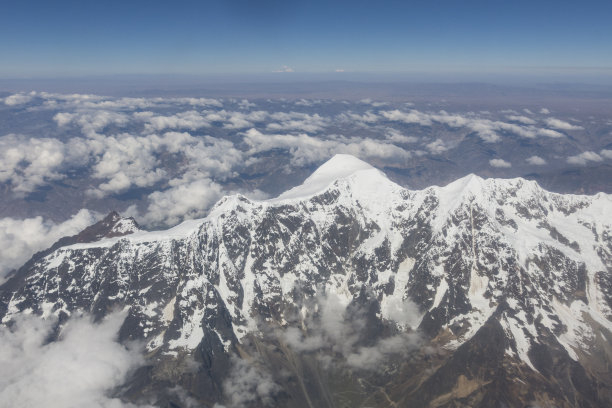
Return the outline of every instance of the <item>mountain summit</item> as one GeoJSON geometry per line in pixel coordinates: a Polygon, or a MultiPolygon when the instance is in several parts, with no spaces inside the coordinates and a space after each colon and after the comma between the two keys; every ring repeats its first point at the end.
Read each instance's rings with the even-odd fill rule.
{"type": "Polygon", "coordinates": [[[387,178],[381,172],[365,162],[353,156],[345,154],[337,154],[318,168],[311,176],[306,179],[302,185],[293,188],[285,192],[272,201],[291,199],[303,199],[324,191],[335,181],[349,177],[356,173],[360,173],[360,177],[365,178],[365,177],[376,178],[382,177],[387,178]]]}
{"type": "Polygon", "coordinates": [[[612,228],[608,214],[612,213],[611,195],[582,196],[553,194],[524,179],[483,179],[471,174],[446,186],[410,191],[391,182],[379,170],[349,155],[336,155],[302,184],[272,200],[256,201],[240,196],[225,197],[205,219],[189,221],[167,231],[145,232],[58,247],[21,269],[22,280],[1,286],[0,319],[7,325],[23,313],[60,317],[59,323],[81,309],[101,318],[117,308],[128,310],[119,334],[122,342],[137,340],[145,343],[147,364],[116,393],[133,402],[154,400],[160,406],[198,405],[319,407],[346,406],[491,407],[508,406],[606,407],[612,403],[612,379],[608,368],[612,360],[612,228]]]}

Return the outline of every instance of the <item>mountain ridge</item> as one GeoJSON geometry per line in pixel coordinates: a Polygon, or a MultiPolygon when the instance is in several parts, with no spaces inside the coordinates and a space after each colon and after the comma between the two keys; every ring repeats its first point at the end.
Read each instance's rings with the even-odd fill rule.
{"type": "MultiPolygon", "coordinates": [[[[529,186],[535,192],[540,190],[553,195],[574,198],[578,200],[591,197],[595,200],[603,200],[612,201],[612,195],[601,192],[591,195],[565,194],[549,192],[541,187],[536,181],[519,177],[507,179],[491,178],[483,178],[473,173],[464,176],[444,186],[433,186],[420,190],[410,190],[403,187],[387,178],[383,172],[364,162],[352,156],[344,154],[338,154],[318,168],[313,174],[314,177],[320,169],[327,169],[330,164],[336,165],[346,163],[345,158],[350,157],[349,161],[350,171],[341,172],[338,177],[328,177],[313,183],[309,183],[312,177],[308,177],[303,184],[290,189],[274,198],[261,200],[250,198],[241,193],[224,196],[214,204],[206,217],[184,221],[177,225],[164,230],[149,231],[138,229],[135,233],[141,232],[132,238],[161,237],[165,234],[172,239],[184,232],[190,233],[198,224],[206,221],[210,218],[222,213],[238,202],[246,200],[250,202],[265,205],[281,205],[285,202],[305,200],[323,193],[335,183],[342,180],[350,180],[362,190],[363,185],[374,184],[378,182],[385,185],[416,192],[432,189],[446,189],[451,190],[445,195],[449,204],[460,202],[461,201],[453,198],[460,194],[474,194],[485,188],[516,184],[529,186]],[[285,195],[290,192],[294,192],[297,194],[285,195]],[[339,161],[335,161],[339,158],[343,159],[339,161]]],[[[82,243],[96,245],[97,240],[82,243]]],[[[118,240],[105,240],[104,245],[118,240]]],[[[115,211],[110,214],[117,214],[115,211]]]]}

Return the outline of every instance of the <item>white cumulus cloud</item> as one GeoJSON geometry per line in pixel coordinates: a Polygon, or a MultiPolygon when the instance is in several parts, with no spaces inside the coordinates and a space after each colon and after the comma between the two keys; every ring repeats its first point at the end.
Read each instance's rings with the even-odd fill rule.
{"type": "Polygon", "coordinates": [[[434,154],[440,154],[448,150],[444,143],[441,139],[436,139],[436,140],[426,145],[427,150],[434,154]]]}
{"type": "Polygon", "coordinates": [[[279,131],[284,131],[295,130],[310,133],[314,133],[322,131],[328,124],[328,120],[318,114],[311,115],[302,113],[294,112],[287,113],[279,112],[270,115],[271,120],[276,120],[279,122],[271,122],[266,125],[267,130],[278,132],[279,131]]]}
{"type": "Polygon", "coordinates": [[[0,182],[9,182],[14,192],[23,193],[33,192],[37,187],[47,184],[49,180],[57,180],[64,177],[59,170],[62,166],[67,152],[63,143],[56,139],[46,138],[38,139],[34,138],[28,139],[13,135],[9,135],[0,138],[0,182]]]}
{"type": "Polygon", "coordinates": [[[600,151],[600,152],[601,157],[608,159],[612,159],[612,150],[606,149],[604,149],[600,151]]]}
{"type": "Polygon", "coordinates": [[[506,161],[502,159],[491,159],[490,161],[489,159],[489,163],[492,167],[501,168],[509,168],[513,165],[511,163],[506,161]]]}
{"type": "Polygon", "coordinates": [[[8,217],[0,219],[0,283],[3,279],[3,276],[11,270],[19,267],[25,263],[34,253],[47,248],[62,237],[74,235],[95,222],[99,215],[84,209],[62,223],[55,223],[40,216],[32,218],[18,219],[8,217]]]}
{"type": "Polygon", "coordinates": [[[171,129],[185,129],[194,130],[205,127],[209,127],[210,124],[199,112],[191,110],[184,112],[180,112],[173,115],[166,116],[162,115],[157,115],[149,111],[134,113],[134,117],[145,122],[145,131],[160,131],[168,128],[171,129]]]}
{"type": "Polygon", "coordinates": [[[548,162],[544,159],[536,155],[535,155],[526,159],[526,161],[528,164],[540,166],[542,165],[546,165],[547,163],[548,162]]]}
{"type": "Polygon", "coordinates": [[[34,93],[27,94],[21,93],[17,93],[4,98],[4,103],[9,106],[12,106],[24,104],[29,102],[33,99],[34,93]]]}
{"type": "MultiPolygon", "coordinates": [[[[222,186],[205,177],[200,176],[191,178],[188,177],[172,180],[170,188],[166,190],[153,192],[148,197],[148,205],[144,214],[132,214],[138,217],[139,221],[147,225],[157,226],[162,225],[175,225],[184,220],[197,218],[205,216],[210,207],[223,196],[224,192],[222,186]]],[[[135,212],[134,207],[129,212],[135,212]]]]}

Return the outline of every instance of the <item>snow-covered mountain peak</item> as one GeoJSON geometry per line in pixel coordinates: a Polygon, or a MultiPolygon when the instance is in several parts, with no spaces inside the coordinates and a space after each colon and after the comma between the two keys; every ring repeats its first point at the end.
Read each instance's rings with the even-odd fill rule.
{"type": "Polygon", "coordinates": [[[345,154],[337,154],[319,167],[308,179],[324,179],[322,178],[335,179],[345,177],[357,171],[373,169],[371,165],[351,155],[345,154]]]}
{"type": "Polygon", "coordinates": [[[486,207],[491,200],[497,201],[500,205],[505,202],[512,202],[536,199],[546,193],[537,182],[521,178],[504,179],[496,178],[488,178],[486,179],[474,174],[470,174],[452,182],[445,186],[435,188],[440,199],[440,206],[441,210],[446,211],[452,210],[457,205],[464,202],[476,202],[486,207]]]}
{"type": "Polygon", "coordinates": [[[115,222],[111,229],[107,235],[108,237],[115,236],[120,236],[129,234],[141,231],[140,230],[139,226],[133,218],[123,218],[119,217],[115,222]]]}
{"type": "Polygon", "coordinates": [[[452,182],[445,186],[439,188],[440,198],[444,201],[452,202],[459,201],[458,199],[468,194],[481,194],[485,183],[484,179],[474,174],[470,174],[452,182]]]}
{"type": "Polygon", "coordinates": [[[485,180],[481,177],[475,174],[471,173],[450,183],[445,188],[460,190],[471,190],[478,189],[482,188],[483,183],[485,180]]]}
{"type": "Polygon", "coordinates": [[[444,193],[449,196],[449,199],[463,197],[469,198],[471,196],[475,198],[482,197],[491,197],[501,195],[505,195],[509,193],[513,195],[532,195],[537,194],[543,189],[534,181],[528,180],[521,178],[504,179],[498,178],[483,178],[474,174],[469,174],[452,182],[445,186],[440,188],[444,193]]]}
{"type": "Polygon", "coordinates": [[[369,184],[372,182],[376,183],[381,181],[385,184],[391,183],[383,173],[367,163],[351,155],[345,154],[337,154],[318,168],[315,172],[304,181],[302,185],[293,188],[283,193],[275,199],[269,200],[271,202],[296,199],[303,199],[324,191],[337,180],[344,179],[354,176],[359,178],[354,181],[360,184],[369,184]]]}

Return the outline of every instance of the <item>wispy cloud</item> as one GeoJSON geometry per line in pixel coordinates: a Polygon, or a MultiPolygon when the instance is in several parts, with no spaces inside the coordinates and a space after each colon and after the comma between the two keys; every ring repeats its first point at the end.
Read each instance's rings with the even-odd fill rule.
{"type": "Polygon", "coordinates": [[[280,69],[274,70],[271,72],[280,73],[289,73],[294,72],[294,70],[293,68],[286,65],[283,65],[280,69]]]}
{"type": "Polygon", "coordinates": [[[539,128],[533,125],[534,121],[528,117],[517,115],[510,115],[509,119],[522,124],[509,123],[501,121],[465,115],[454,114],[450,114],[444,111],[436,113],[431,113],[423,112],[413,109],[408,112],[404,112],[399,110],[394,110],[381,112],[381,115],[388,120],[397,121],[412,124],[417,124],[424,127],[431,126],[435,123],[441,124],[453,128],[466,128],[478,134],[481,139],[487,142],[493,143],[501,140],[501,132],[510,133],[523,137],[530,138],[534,138],[539,136],[554,137],[562,137],[563,135],[558,132],[548,129],[539,128]]]}
{"type": "Polygon", "coordinates": [[[123,403],[120,399],[109,396],[110,391],[124,382],[129,374],[143,362],[140,351],[127,348],[116,341],[118,331],[125,318],[124,313],[114,313],[98,324],[94,324],[88,316],[73,317],[64,324],[57,341],[48,342],[48,338],[51,334],[56,322],[31,315],[20,315],[12,328],[0,325],[0,399],[5,406],[61,408],[65,407],[136,408],[134,404],[123,403]]]}
{"type": "Polygon", "coordinates": [[[574,125],[568,122],[555,118],[546,118],[545,123],[550,127],[561,130],[580,130],[584,128],[582,126],[574,125]]]}
{"type": "MultiPolygon", "coordinates": [[[[421,320],[422,316],[417,305],[408,299],[393,305],[393,311],[383,310],[390,327],[387,334],[374,334],[367,331],[367,312],[365,308],[347,303],[347,299],[332,293],[321,292],[303,300],[303,305],[297,307],[301,312],[295,314],[289,313],[285,314],[286,323],[282,326],[260,322],[258,329],[264,345],[281,344],[279,358],[289,357],[291,362],[286,368],[296,367],[295,363],[305,358],[311,361],[316,360],[321,370],[348,368],[354,370],[376,372],[392,364],[393,359],[403,358],[421,345],[421,335],[413,329],[421,320]],[[367,337],[367,343],[363,341],[367,337]]],[[[259,356],[264,355],[259,347],[252,350],[249,360],[234,358],[230,374],[224,383],[224,390],[229,406],[243,407],[258,405],[274,405],[274,396],[280,393],[279,381],[285,382],[288,374],[302,376],[301,370],[296,372],[280,372],[270,366],[270,360],[259,356]]]]}
{"type": "Polygon", "coordinates": [[[531,125],[535,125],[536,121],[528,117],[520,115],[508,115],[507,118],[508,120],[518,122],[524,124],[531,125]]]}
{"type": "Polygon", "coordinates": [[[581,165],[585,165],[589,162],[600,162],[603,160],[601,156],[596,153],[592,151],[586,151],[576,155],[567,157],[567,162],[571,164],[581,165]]]}

